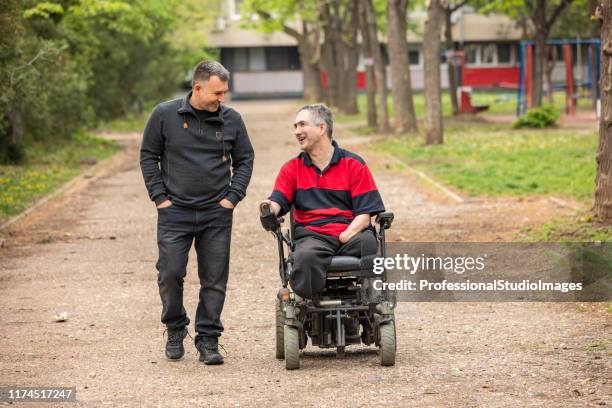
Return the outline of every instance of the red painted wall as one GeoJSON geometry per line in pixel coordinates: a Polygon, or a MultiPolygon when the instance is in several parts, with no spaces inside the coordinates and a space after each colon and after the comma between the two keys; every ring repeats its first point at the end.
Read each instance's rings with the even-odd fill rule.
{"type": "Polygon", "coordinates": [[[479,87],[518,87],[519,79],[519,67],[475,67],[471,68],[467,66],[464,70],[464,86],[479,87]]]}
{"type": "MultiPolygon", "coordinates": [[[[519,67],[468,67],[464,69],[464,86],[479,87],[483,88],[492,87],[518,88],[519,80],[519,67]]],[[[357,76],[357,88],[364,91],[366,87],[365,75],[365,71],[358,71],[357,76]]],[[[327,89],[328,82],[327,73],[322,70],[321,75],[324,89],[327,89]]]]}

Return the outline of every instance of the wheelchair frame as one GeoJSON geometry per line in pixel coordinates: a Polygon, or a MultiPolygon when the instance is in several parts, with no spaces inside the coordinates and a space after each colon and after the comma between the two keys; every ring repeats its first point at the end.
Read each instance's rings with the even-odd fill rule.
{"type": "Polygon", "coordinates": [[[379,276],[373,273],[373,259],[377,256],[386,257],[385,230],[390,228],[393,220],[393,213],[382,213],[376,216],[375,222],[380,227],[373,229],[379,244],[378,254],[361,258],[341,256],[333,257],[327,276],[326,286],[320,297],[313,300],[304,300],[291,291],[288,284],[292,266],[292,252],[296,248],[293,240],[294,232],[293,211],[290,212],[290,228],[283,233],[281,226],[285,219],[274,216],[268,203],[262,203],[260,208],[262,225],[276,237],[279,256],[279,271],[282,287],[278,293],[276,301],[276,357],[285,360],[287,370],[298,369],[300,350],[305,348],[309,337],[313,345],[323,348],[336,348],[337,357],[343,357],[346,345],[363,343],[367,345],[374,343],[380,350],[380,363],[385,366],[395,365],[396,343],[396,335],[394,314],[395,300],[393,292],[373,290],[373,280],[387,281],[386,269],[379,276]],[[288,257],[285,256],[285,245],[288,249],[288,257]],[[363,328],[359,335],[359,325],[363,328]]]}

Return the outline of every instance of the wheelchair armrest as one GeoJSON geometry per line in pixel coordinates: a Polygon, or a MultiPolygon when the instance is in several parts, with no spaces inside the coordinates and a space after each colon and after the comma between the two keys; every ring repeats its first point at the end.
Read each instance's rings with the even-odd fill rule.
{"type": "Polygon", "coordinates": [[[278,219],[272,210],[271,207],[268,203],[261,203],[260,208],[260,220],[263,227],[266,231],[270,231],[275,232],[280,228],[280,223],[284,222],[282,218],[278,219]]]}
{"type": "Polygon", "coordinates": [[[384,212],[378,214],[375,219],[375,222],[381,226],[381,228],[388,229],[390,228],[392,223],[394,219],[394,214],[391,212],[384,212]]]}

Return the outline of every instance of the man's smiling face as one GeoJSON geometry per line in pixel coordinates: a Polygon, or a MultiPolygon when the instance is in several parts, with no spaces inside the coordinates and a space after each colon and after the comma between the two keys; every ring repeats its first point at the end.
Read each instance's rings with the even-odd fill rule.
{"type": "Polygon", "coordinates": [[[301,110],[296,116],[294,123],[294,134],[299,144],[302,151],[309,152],[313,150],[321,141],[323,138],[327,138],[325,124],[315,124],[312,118],[311,113],[307,110],[301,110]]]}
{"type": "Polygon", "coordinates": [[[223,81],[217,76],[212,75],[208,80],[203,83],[197,81],[193,88],[193,95],[195,98],[198,106],[194,106],[198,109],[205,110],[212,112],[217,111],[221,103],[223,103],[227,92],[228,92],[228,81],[223,81]]]}

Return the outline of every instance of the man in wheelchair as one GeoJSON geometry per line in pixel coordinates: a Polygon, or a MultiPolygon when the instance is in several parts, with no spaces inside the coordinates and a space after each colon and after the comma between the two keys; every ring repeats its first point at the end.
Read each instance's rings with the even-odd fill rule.
{"type": "Polygon", "coordinates": [[[371,216],[386,211],[371,173],[363,159],[357,155],[341,148],[332,138],[333,125],[332,112],[324,104],[312,104],[298,109],[294,124],[294,134],[302,151],[300,155],[286,163],[280,170],[272,193],[268,201],[274,213],[279,217],[287,213],[294,207],[293,219],[295,228],[293,234],[295,249],[293,253],[293,265],[290,281],[293,292],[304,298],[313,299],[324,289],[328,268],[334,256],[342,255],[360,258],[377,253],[377,240],[370,222],[371,216]]]}
{"type": "Polygon", "coordinates": [[[271,196],[260,204],[262,226],[276,235],[280,257],[279,269],[283,287],[279,292],[276,304],[276,357],[285,360],[287,370],[299,368],[299,350],[305,348],[309,336],[313,345],[325,348],[336,347],[338,355],[343,355],[347,344],[376,344],[380,349],[381,365],[393,365],[395,361],[395,346],[394,303],[387,292],[381,294],[373,290],[373,279],[381,278],[373,274],[373,259],[377,254],[380,241],[380,256],[385,256],[384,230],[390,227],[394,215],[386,212],[371,173],[362,158],[340,147],[332,138],[333,121],[331,111],[323,104],[306,105],[298,110],[294,124],[294,133],[302,151],[300,155],[286,163],[280,170],[271,196]],[[290,234],[282,234],[280,216],[288,213],[291,217],[290,234]],[[374,214],[380,227],[378,234],[369,221],[374,214]],[[289,256],[285,258],[284,245],[289,246],[289,256]],[[293,293],[287,288],[289,282],[293,293]]]}

